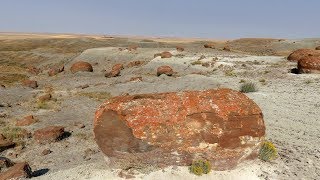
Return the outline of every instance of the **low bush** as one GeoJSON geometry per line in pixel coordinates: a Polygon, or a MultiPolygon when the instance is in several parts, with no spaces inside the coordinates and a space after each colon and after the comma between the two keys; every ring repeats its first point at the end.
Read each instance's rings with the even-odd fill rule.
{"type": "Polygon", "coordinates": [[[269,161],[277,158],[277,150],[273,143],[267,141],[263,143],[259,152],[259,158],[264,161],[269,161]]]}
{"type": "Polygon", "coordinates": [[[252,92],[256,92],[257,90],[256,85],[254,83],[250,82],[246,83],[245,83],[240,86],[240,91],[244,93],[252,92]]]}
{"type": "Polygon", "coordinates": [[[195,174],[196,175],[200,176],[204,174],[208,174],[211,170],[211,163],[209,161],[205,160],[198,160],[193,162],[189,169],[191,173],[195,174]]]}

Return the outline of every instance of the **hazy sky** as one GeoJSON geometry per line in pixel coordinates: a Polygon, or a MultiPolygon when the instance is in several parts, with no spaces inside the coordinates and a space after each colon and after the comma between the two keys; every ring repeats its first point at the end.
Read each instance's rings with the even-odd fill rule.
{"type": "Polygon", "coordinates": [[[222,39],[229,38],[252,37],[271,37],[294,38],[320,37],[320,0],[203,0],[0,0],[0,32],[6,32],[10,31],[19,32],[41,32],[64,33],[102,34],[121,35],[169,36],[185,37],[200,37],[222,39]]]}

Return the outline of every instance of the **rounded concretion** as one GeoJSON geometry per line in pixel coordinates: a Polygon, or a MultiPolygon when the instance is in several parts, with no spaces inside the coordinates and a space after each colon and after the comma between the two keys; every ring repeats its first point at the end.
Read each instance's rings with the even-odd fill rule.
{"type": "Polygon", "coordinates": [[[245,159],[249,158],[256,157],[260,144],[264,137],[265,133],[265,129],[262,112],[256,104],[242,93],[228,89],[220,89],[216,90],[194,91],[177,92],[156,94],[147,94],[115,97],[105,102],[97,111],[94,122],[94,130],[95,140],[104,154],[105,154],[120,166],[150,166],[163,167],[171,165],[188,165],[195,159],[200,158],[204,158],[210,161],[215,169],[223,170],[232,168],[245,159]]]}
{"type": "Polygon", "coordinates": [[[320,55],[319,57],[311,56],[310,56],[308,57],[303,58],[298,61],[298,69],[300,73],[320,73],[320,55]]]}
{"type": "Polygon", "coordinates": [[[73,73],[80,72],[78,71],[89,72],[93,72],[93,68],[91,64],[87,62],[81,61],[75,63],[71,66],[70,71],[73,73]]]}

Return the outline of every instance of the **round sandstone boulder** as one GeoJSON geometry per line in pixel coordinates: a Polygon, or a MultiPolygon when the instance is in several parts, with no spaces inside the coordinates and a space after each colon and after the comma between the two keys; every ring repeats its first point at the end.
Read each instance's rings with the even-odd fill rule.
{"type": "Polygon", "coordinates": [[[131,95],[115,97],[102,104],[95,114],[94,127],[94,132],[95,140],[101,150],[115,167],[123,168],[136,167],[159,167],[161,168],[172,165],[190,165],[193,160],[201,159],[205,159],[211,162],[213,168],[219,170],[231,169],[244,160],[257,157],[261,143],[264,139],[265,131],[265,127],[261,110],[252,100],[242,93],[228,89],[219,89],[218,90],[190,91],[153,94],[131,95]]]}
{"type": "Polygon", "coordinates": [[[312,56],[318,56],[319,58],[320,54],[320,51],[319,51],[312,49],[299,49],[297,50],[296,50],[289,55],[287,59],[290,61],[296,61],[296,62],[305,57],[312,56]]]}
{"type": "Polygon", "coordinates": [[[93,68],[91,64],[87,62],[81,61],[74,63],[71,67],[70,69],[72,73],[75,73],[80,71],[89,72],[93,72],[93,68]]]}
{"type": "Polygon", "coordinates": [[[298,61],[298,67],[299,73],[320,73],[320,56],[318,57],[312,56],[308,56],[303,58],[298,61]]]}

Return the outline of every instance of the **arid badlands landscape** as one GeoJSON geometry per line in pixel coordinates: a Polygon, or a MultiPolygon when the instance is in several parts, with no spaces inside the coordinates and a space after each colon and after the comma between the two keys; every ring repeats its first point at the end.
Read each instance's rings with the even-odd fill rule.
{"type": "Polygon", "coordinates": [[[60,34],[28,34],[0,33],[0,180],[16,177],[39,179],[211,179],[320,179],[320,46],[320,39],[256,39],[218,40],[142,37],[100,36],[60,34]],[[212,162],[212,169],[210,173],[199,176],[190,173],[188,167],[191,158],[188,153],[182,154],[188,150],[207,155],[212,162]],[[278,158],[265,162],[258,158],[250,158],[249,154],[242,154],[248,148],[254,152],[260,147],[260,142],[264,139],[273,143],[278,150],[278,158]],[[214,126],[222,122],[208,126],[200,124],[212,120],[234,117],[242,123],[224,121],[222,130],[214,126]],[[247,83],[254,83],[256,92],[240,93],[240,87],[247,83]],[[165,148],[171,149],[171,155],[166,154],[165,148]],[[125,166],[121,160],[129,161],[125,166]],[[178,120],[183,114],[186,119],[178,120]],[[232,133],[227,132],[228,128],[232,128],[232,133]],[[127,122],[121,124],[119,118],[127,122]],[[233,135],[237,129],[239,134],[233,135]],[[214,103],[208,97],[216,100],[214,103]],[[200,126],[205,128],[198,131],[200,126]],[[213,136],[218,129],[217,136],[213,136]]]}

